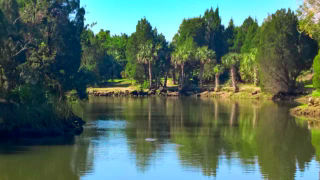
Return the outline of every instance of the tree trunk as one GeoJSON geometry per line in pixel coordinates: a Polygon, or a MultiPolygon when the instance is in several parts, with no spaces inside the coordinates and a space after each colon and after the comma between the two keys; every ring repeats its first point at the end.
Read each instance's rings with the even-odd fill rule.
{"type": "Polygon", "coordinates": [[[257,86],[258,86],[259,81],[258,76],[258,68],[256,65],[254,68],[254,85],[257,86]]]}
{"type": "Polygon", "coordinates": [[[232,106],[231,111],[229,123],[230,127],[237,125],[238,121],[238,104],[236,101],[232,106]]]}
{"type": "Polygon", "coordinates": [[[199,81],[199,85],[202,90],[203,87],[203,78],[204,66],[201,62],[200,67],[199,81]]]}
{"type": "Polygon", "coordinates": [[[176,75],[176,68],[174,67],[172,71],[172,76],[173,84],[176,85],[177,84],[176,75]]]}
{"type": "Polygon", "coordinates": [[[231,68],[231,73],[232,85],[234,89],[234,92],[238,92],[239,90],[236,79],[236,69],[233,65],[231,68]]]}
{"type": "Polygon", "coordinates": [[[152,86],[152,68],[150,60],[149,62],[149,87],[151,90],[152,86]]]}
{"type": "Polygon", "coordinates": [[[167,81],[168,75],[168,71],[166,71],[164,79],[164,83],[163,87],[166,88],[167,86],[167,81]]]}
{"type": "Polygon", "coordinates": [[[215,77],[215,91],[218,92],[220,91],[220,84],[219,80],[220,74],[216,74],[215,77]]]}
{"type": "Polygon", "coordinates": [[[181,79],[180,83],[182,90],[184,86],[184,64],[181,64],[181,76],[180,80],[181,79]]]}
{"type": "Polygon", "coordinates": [[[217,100],[215,100],[214,105],[214,113],[215,121],[218,121],[219,117],[219,105],[217,100]]]}

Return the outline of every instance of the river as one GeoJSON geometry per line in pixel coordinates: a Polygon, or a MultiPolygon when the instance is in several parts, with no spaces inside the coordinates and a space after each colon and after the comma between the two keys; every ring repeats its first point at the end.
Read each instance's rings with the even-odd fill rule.
{"type": "Polygon", "coordinates": [[[0,143],[0,180],[74,180],[78,179],[89,180],[101,179],[124,180],[130,179],[149,180],[168,180],[235,179],[319,179],[320,145],[320,130],[304,121],[293,118],[288,112],[290,105],[278,104],[268,101],[240,101],[188,98],[123,98],[91,97],[88,102],[78,105],[77,111],[87,122],[84,133],[78,137],[69,139],[33,140],[19,140],[0,143]]]}

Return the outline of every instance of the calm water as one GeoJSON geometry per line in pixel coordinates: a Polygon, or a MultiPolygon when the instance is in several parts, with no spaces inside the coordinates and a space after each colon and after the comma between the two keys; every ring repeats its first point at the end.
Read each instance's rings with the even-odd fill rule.
{"type": "Polygon", "coordinates": [[[140,99],[130,98],[91,98],[88,102],[78,107],[79,113],[88,122],[84,132],[81,136],[74,139],[62,141],[57,140],[32,142],[9,142],[0,144],[0,180],[40,180],[109,179],[113,180],[124,179],[143,179],[147,180],[180,179],[187,180],[216,179],[308,179],[319,179],[320,141],[320,130],[303,121],[292,118],[288,113],[288,106],[274,104],[270,102],[240,101],[227,101],[190,98],[179,99],[149,98],[140,99]]]}

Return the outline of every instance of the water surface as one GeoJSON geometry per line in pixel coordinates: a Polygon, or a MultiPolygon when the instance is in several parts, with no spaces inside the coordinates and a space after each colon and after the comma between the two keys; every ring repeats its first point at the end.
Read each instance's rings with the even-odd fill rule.
{"type": "Polygon", "coordinates": [[[73,139],[30,142],[8,142],[0,144],[0,180],[24,180],[89,179],[144,179],[148,180],[177,179],[191,180],[214,179],[319,179],[320,141],[320,130],[312,127],[305,122],[291,117],[288,113],[289,106],[270,102],[248,101],[233,101],[185,98],[115,98],[93,97],[87,102],[78,107],[78,112],[87,122],[84,133],[80,136],[73,139]]]}

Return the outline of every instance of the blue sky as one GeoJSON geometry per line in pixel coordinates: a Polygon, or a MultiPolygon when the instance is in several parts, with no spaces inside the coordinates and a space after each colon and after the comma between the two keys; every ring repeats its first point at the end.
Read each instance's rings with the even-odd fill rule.
{"type": "Polygon", "coordinates": [[[171,41],[173,36],[178,30],[179,26],[184,18],[190,18],[202,15],[204,14],[205,10],[211,7],[219,7],[223,25],[228,25],[230,18],[233,18],[236,25],[241,25],[245,18],[249,16],[258,19],[260,25],[268,15],[273,13],[277,10],[283,8],[289,8],[296,10],[301,2],[301,0],[81,0],[81,6],[85,7],[86,11],[86,23],[89,24],[96,22],[98,23],[92,28],[96,33],[101,29],[106,29],[111,31],[111,34],[118,34],[125,33],[129,35],[135,31],[136,24],[141,18],[146,17],[153,27],[157,28],[159,33],[163,33],[166,37],[168,41],[171,41]]]}

